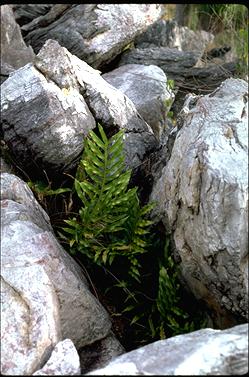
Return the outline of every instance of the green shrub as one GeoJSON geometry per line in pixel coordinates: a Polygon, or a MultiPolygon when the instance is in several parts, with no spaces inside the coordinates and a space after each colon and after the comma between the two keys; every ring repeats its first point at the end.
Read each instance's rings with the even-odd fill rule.
{"type": "Polygon", "coordinates": [[[114,285],[101,286],[106,299],[110,299],[117,307],[117,312],[110,314],[114,316],[125,316],[129,321],[129,325],[135,326],[134,333],[138,345],[145,344],[151,341],[194,330],[197,326],[194,321],[190,321],[187,313],[181,307],[179,291],[178,271],[169,252],[169,241],[166,242],[162,259],[158,262],[162,247],[158,238],[158,234],[153,234],[152,229],[153,222],[147,218],[155,203],[150,203],[142,207],[140,205],[137,189],[128,187],[132,171],[126,169],[123,142],[124,131],[120,131],[108,139],[101,125],[98,125],[99,137],[95,132],[91,131],[85,140],[83,156],[79,164],[74,183],[74,190],[80,200],[80,208],[74,216],[65,221],[67,225],[64,229],[62,237],[69,243],[71,254],[80,253],[86,256],[89,263],[110,275],[114,285]],[[147,263],[147,273],[143,270],[147,263]]]}
{"type": "Polygon", "coordinates": [[[151,202],[140,209],[137,188],[128,188],[132,170],[125,170],[125,156],[123,150],[123,142],[124,130],[120,131],[108,139],[101,125],[99,125],[100,138],[92,130],[85,141],[83,156],[80,162],[74,185],[76,192],[82,203],[77,216],[65,221],[69,227],[64,227],[64,231],[70,235],[69,244],[73,253],[79,251],[99,265],[111,264],[115,258],[125,258],[130,262],[129,274],[139,281],[139,271],[140,265],[137,256],[147,251],[146,236],[149,232],[148,227],[153,223],[145,217],[154,206],[151,202]]]}

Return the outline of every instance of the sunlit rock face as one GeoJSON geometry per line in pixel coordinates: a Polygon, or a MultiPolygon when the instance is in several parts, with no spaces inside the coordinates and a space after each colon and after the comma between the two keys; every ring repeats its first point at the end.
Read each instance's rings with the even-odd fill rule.
{"type": "Polygon", "coordinates": [[[182,112],[182,126],[177,134],[169,161],[162,170],[161,176],[154,184],[151,199],[157,201],[158,205],[155,210],[155,217],[163,221],[167,229],[172,231],[177,252],[181,260],[180,264],[182,276],[196,297],[205,300],[210,307],[216,312],[217,322],[222,326],[222,316],[226,317],[225,311],[246,321],[248,317],[248,240],[247,236],[248,218],[248,118],[247,96],[248,86],[245,81],[238,79],[228,79],[215,91],[209,95],[193,98],[191,106],[184,108],[182,112]]]}
{"type": "Polygon", "coordinates": [[[83,140],[96,125],[96,120],[103,124],[104,129],[113,128],[113,133],[120,129],[125,129],[124,145],[127,165],[131,168],[138,167],[146,154],[155,148],[157,141],[152,129],[138,113],[132,101],[120,91],[112,86],[100,76],[100,72],[94,69],[70,53],[55,41],[49,40],[43,47],[36,58],[34,64],[29,64],[18,70],[2,84],[1,91],[2,118],[4,139],[12,151],[26,169],[33,167],[41,171],[47,168],[55,172],[62,171],[67,171],[75,167],[83,151],[83,140]]]}
{"type": "Polygon", "coordinates": [[[226,330],[215,330],[208,328],[200,330],[187,334],[179,335],[165,340],[161,340],[135,350],[120,356],[109,363],[106,367],[91,372],[86,375],[191,375],[242,375],[248,373],[248,324],[242,324],[226,330]]]}

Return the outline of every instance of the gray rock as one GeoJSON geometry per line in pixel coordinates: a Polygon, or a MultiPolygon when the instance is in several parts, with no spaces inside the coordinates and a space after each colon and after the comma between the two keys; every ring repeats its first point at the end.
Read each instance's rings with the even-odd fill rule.
{"type": "Polygon", "coordinates": [[[31,47],[26,45],[22,37],[20,26],[16,22],[14,16],[13,11],[9,5],[3,5],[0,7],[1,11],[1,75],[2,75],[7,77],[10,73],[19,68],[23,66],[29,62],[33,61],[35,55],[31,47]]]}
{"type": "Polygon", "coordinates": [[[101,368],[107,365],[111,360],[120,355],[125,353],[125,350],[116,337],[111,331],[107,337],[100,340],[91,345],[86,346],[79,351],[80,358],[81,362],[81,369],[82,375],[90,371],[101,368]]]}
{"type": "Polygon", "coordinates": [[[7,80],[2,85],[2,118],[4,139],[10,148],[26,168],[50,169],[54,172],[69,170],[75,167],[81,155],[83,148],[82,140],[95,125],[94,114],[95,119],[103,125],[105,129],[111,129],[112,133],[119,129],[125,129],[125,149],[127,156],[127,165],[132,168],[139,166],[145,154],[152,150],[156,145],[156,139],[151,128],[140,116],[131,100],[105,81],[96,70],[70,53],[55,41],[48,40],[36,58],[34,65],[29,64],[17,71],[7,80]]]}
{"type": "Polygon", "coordinates": [[[236,75],[237,69],[237,62],[230,62],[228,63],[211,64],[209,63],[201,67],[196,66],[191,68],[184,74],[184,78],[185,82],[181,83],[173,104],[171,110],[177,117],[184,104],[185,98],[189,93],[201,94],[201,95],[210,93],[213,91],[225,80],[236,75]]]}
{"type": "Polygon", "coordinates": [[[14,72],[1,86],[1,95],[2,117],[4,138],[11,150],[26,169],[31,171],[37,166],[40,170],[48,168],[60,171],[72,168],[76,164],[75,160],[81,155],[83,148],[83,139],[88,134],[89,130],[95,128],[95,121],[87,106],[83,98],[75,88],[58,87],[52,80],[48,81],[31,63],[14,72]]]}
{"type": "Polygon", "coordinates": [[[243,324],[222,331],[207,328],[190,333],[173,337],[169,339],[158,341],[120,356],[115,359],[104,368],[93,371],[86,375],[191,375],[242,375],[248,373],[248,324],[243,324]]]}
{"type": "Polygon", "coordinates": [[[107,82],[119,90],[132,100],[135,105],[137,110],[146,122],[150,125],[158,139],[159,139],[166,125],[167,114],[174,99],[174,94],[171,89],[167,87],[167,78],[163,71],[159,67],[151,65],[147,66],[135,64],[127,64],[103,75],[102,76],[107,82]]]}
{"type": "MultiPolygon", "coordinates": [[[[2,262],[1,269],[1,373],[9,375],[30,375],[46,361],[46,359],[57,342],[61,340],[61,333],[59,317],[59,306],[53,285],[48,276],[40,265],[34,265],[27,267],[24,264],[18,267],[12,263],[7,266],[2,262]]],[[[2,250],[3,258],[5,249],[3,244],[2,250]]]]}
{"type": "Polygon", "coordinates": [[[19,25],[21,25],[26,24],[30,22],[34,19],[40,16],[44,15],[50,10],[53,5],[54,4],[13,4],[12,7],[16,21],[19,25]]]}
{"type": "MultiPolygon", "coordinates": [[[[56,40],[73,54],[85,61],[93,67],[98,68],[114,59],[137,35],[145,30],[148,26],[161,17],[163,10],[162,5],[158,4],[73,4],[58,17],[57,14],[49,20],[49,24],[30,31],[25,37],[25,42],[31,44],[37,54],[48,38],[56,40]]],[[[47,18],[48,14],[43,17],[47,18]]]]}
{"type": "MultiPolygon", "coordinates": [[[[48,277],[49,282],[59,303],[59,317],[58,321],[62,334],[62,339],[68,338],[72,340],[77,348],[83,347],[107,336],[111,327],[110,319],[104,308],[90,291],[85,277],[80,267],[58,242],[51,229],[51,225],[47,224],[48,218],[43,210],[35,200],[27,184],[15,176],[4,172],[1,177],[2,198],[1,203],[2,230],[1,249],[1,266],[3,274],[6,269],[11,269],[15,279],[15,269],[23,269],[23,281],[28,280],[27,289],[31,283],[33,291],[39,292],[40,282],[39,278],[33,279],[29,278],[29,269],[41,268],[48,277]]],[[[39,299],[39,294],[37,298],[33,297],[34,301],[39,299]]]]}
{"type": "Polygon", "coordinates": [[[234,75],[237,70],[237,61],[221,62],[215,64],[202,61],[203,52],[206,45],[213,38],[203,30],[203,35],[199,35],[185,27],[180,27],[175,26],[176,30],[173,28],[176,34],[171,35],[167,28],[171,29],[166,20],[160,20],[149,28],[147,32],[138,37],[136,47],[129,49],[122,54],[119,63],[120,66],[127,64],[139,64],[148,65],[153,64],[159,66],[164,72],[168,78],[174,80],[177,88],[180,89],[175,99],[173,106],[174,113],[177,114],[178,110],[183,105],[182,98],[177,97],[183,97],[189,92],[199,93],[204,94],[209,93],[215,89],[226,79],[234,75]],[[175,109],[177,101],[177,112],[175,109]]]}
{"type": "MultiPolygon", "coordinates": [[[[67,9],[71,7],[71,5],[69,4],[56,4],[50,6],[45,13],[46,14],[42,14],[38,17],[33,18],[29,23],[25,23],[25,25],[23,25],[21,29],[23,33],[27,34],[27,32],[29,32],[37,28],[43,28],[47,26],[52,22],[61,16],[67,9]]],[[[33,8],[29,10],[33,11],[33,8]]]]}
{"type": "Polygon", "coordinates": [[[179,82],[184,81],[184,77],[191,67],[193,67],[197,62],[199,58],[200,54],[198,51],[180,51],[176,49],[172,48],[164,47],[158,47],[151,46],[147,48],[135,48],[125,51],[122,55],[119,64],[119,66],[126,64],[135,64],[152,65],[156,65],[160,67],[164,72],[168,78],[173,79],[179,82]]]}
{"type": "Polygon", "coordinates": [[[70,339],[65,339],[57,344],[54,349],[49,359],[45,365],[34,373],[31,375],[49,375],[47,376],[56,375],[81,375],[79,356],[75,347],[73,343],[70,339]]]}
{"type": "Polygon", "coordinates": [[[195,91],[199,90],[201,94],[206,94],[211,92],[217,88],[223,81],[231,77],[236,73],[237,68],[237,62],[237,61],[219,64],[208,64],[203,67],[194,67],[187,71],[184,76],[186,81],[187,86],[189,91],[195,91]]]}
{"type": "Polygon", "coordinates": [[[166,228],[173,233],[176,249],[180,257],[181,273],[185,281],[197,298],[203,299],[216,312],[216,321],[219,327],[224,326],[225,317],[231,315],[247,321],[248,315],[248,229],[248,182],[247,178],[248,132],[247,82],[239,79],[227,79],[215,92],[205,96],[193,97],[188,106],[184,106],[182,113],[182,124],[175,140],[170,159],[162,171],[161,177],[155,182],[150,199],[158,202],[154,212],[155,218],[162,220],[166,228]]]}
{"type": "Polygon", "coordinates": [[[179,26],[176,21],[172,20],[162,20],[157,21],[148,27],[148,29],[137,37],[134,42],[136,47],[141,48],[152,47],[152,45],[172,48],[176,48],[180,51],[193,51],[191,50],[199,51],[200,57],[203,55],[204,51],[208,45],[214,40],[214,34],[201,30],[194,31],[185,26],[179,26]]]}

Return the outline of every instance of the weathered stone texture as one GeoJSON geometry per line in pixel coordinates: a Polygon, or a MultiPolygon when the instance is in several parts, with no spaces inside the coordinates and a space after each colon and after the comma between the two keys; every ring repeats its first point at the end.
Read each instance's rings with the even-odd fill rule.
{"type": "MultiPolygon", "coordinates": [[[[73,54],[85,61],[93,67],[98,68],[114,59],[137,35],[145,30],[148,26],[161,17],[162,13],[162,6],[159,4],[72,4],[59,15],[55,12],[55,18],[51,17],[47,25],[48,14],[44,15],[45,21],[45,25],[34,29],[32,24],[29,32],[27,25],[25,29],[28,33],[25,37],[25,42],[31,44],[37,54],[48,38],[56,40],[73,54]]],[[[42,23],[43,18],[38,21],[42,23]]],[[[53,7],[50,11],[52,13],[53,7]]]]}
{"type": "Polygon", "coordinates": [[[56,375],[54,376],[63,375],[80,375],[81,373],[79,356],[75,347],[73,343],[70,339],[65,339],[57,344],[54,349],[49,359],[45,365],[34,373],[31,375],[49,375],[47,376],[56,375]]]}
{"type": "MultiPolygon", "coordinates": [[[[4,172],[1,176],[2,199],[1,203],[2,229],[1,249],[2,255],[2,266],[3,274],[6,268],[25,268],[28,276],[23,275],[24,280],[31,281],[28,277],[29,268],[40,266],[48,277],[59,303],[59,322],[63,339],[70,338],[78,348],[105,337],[110,331],[111,323],[107,313],[90,291],[86,280],[80,267],[58,242],[55,237],[50,224],[47,224],[48,217],[33,197],[32,193],[27,184],[15,176],[4,172]]],[[[40,280],[36,277],[32,282],[33,289],[39,290],[40,280]]]]}
{"type": "MultiPolygon", "coordinates": [[[[26,267],[25,264],[19,267],[13,265],[13,263],[7,266],[2,262],[1,273],[1,373],[9,375],[27,375],[31,374],[42,365],[57,342],[61,340],[61,332],[59,318],[59,306],[53,285],[42,267],[38,265],[26,267]]],[[[2,247],[2,254],[4,251],[4,247],[2,247]]]]}
{"type": "Polygon", "coordinates": [[[174,94],[167,84],[167,78],[163,71],[158,67],[153,65],[147,66],[135,64],[127,64],[107,73],[102,76],[107,82],[119,90],[124,94],[131,99],[139,113],[143,118],[151,127],[159,140],[166,125],[167,118],[167,114],[174,99],[174,94]]]}
{"type": "Polygon", "coordinates": [[[248,217],[248,168],[247,164],[248,148],[248,116],[247,97],[248,86],[245,81],[238,79],[228,79],[215,91],[209,95],[194,98],[190,108],[184,108],[182,112],[182,125],[176,137],[170,159],[162,171],[161,177],[154,184],[151,199],[157,201],[158,205],[155,210],[155,215],[158,219],[163,221],[167,229],[172,231],[177,251],[181,260],[180,264],[183,277],[197,297],[203,299],[217,311],[224,309],[246,320],[248,315],[248,241],[247,237],[248,217]]]}
{"type": "Polygon", "coordinates": [[[28,168],[36,161],[37,165],[57,167],[57,169],[65,169],[73,164],[74,160],[81,154],[83,147],[83,140],[89,130],[95,127],[95,122],[83,98],[78,91],[72,88],[60,88],[53,82],[46,79],[32,64],[29,64],[18,70],[8,79],[2,85],[1,90],[2,116],[4,139],[19,160],[28,168]]]}
{"type": "Polygon", "coordinates": [[[20,68],[29,62],[33,61],[35,55],[31,47],[26,45],[22,37],[21,31],[19,25],[16,23],[12,9],[9,5],[3,5],[0,7],[1,21],[1,75],[7,76],[16,69],[20,68]]]}
{"type": "Polygon", "coordinates": [[[248,324],[244,324],[225,330],[202,329],[188,334],[180,335],[165,340],[161,340],[135,350],[120,356],[115,359],[104,368],[93,371],[86,375],[191,375],[243,375],[248,373],[248,324]]]}
{"type": "Polygon", "coordinates": [[[83,150],[83,140],[90,130],[95,127],[95,120],[100,122],[105,129],[112,128],[114,133],[118,129],[125,129],[125,151],[127,155],[127,165],[132,168],[139,166],[145,154],[154,149],[157,143],[151,127],[142,119],[131,100],[104,80],[97,71],[84,62],[72,55],[55,41],[48,40],[36,58],[34,65],[27,65],[18,71],[2,84],[2,116],[4,139],[12,151],[26,167],[33,166],[40,169],[47,168],[57,172],[72,169],[77,163],[83,150]]]}
{"type": "Polygon", "coordinates": [[[179,82],[184,81],[184,76],[188,73],[190,68],[194,66],[197,62],[200,56],[199,51],[180,51],[176,49],[166,47],[156,46],[151,45],[146,48],[142,48],[138,47],[125,51],[122,55],[119,64],[121,66],[125,64],[135,64],[152,65],[156,65],[160,67],[164,72],[166,76],[179,82]]]}
{"type": "Polygon", "coordinates": [[[137,47],[144,48],[152,46],[152,45],[172,48],[176,48],[180,51],[199,51],[201,57],[205,49],[214,39],[214,34],[201,30],[194,31],[185,26],[179,26],[176,21],[172,20],[167,20],[161,19],[150,25],[146,31],[138,36],[135,40],[135,46],[137,47]]]}

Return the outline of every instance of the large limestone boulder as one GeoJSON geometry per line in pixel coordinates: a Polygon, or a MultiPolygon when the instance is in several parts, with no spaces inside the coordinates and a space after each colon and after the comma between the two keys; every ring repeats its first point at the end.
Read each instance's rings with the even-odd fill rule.
{"type": "Polygon", "coordinates": [[[121,56],[119,65],[128,64],[154,64],[160,67],[165,73],[169,79],[173,79],[176,85],[179,89],[174,102],[172,110],[176,115],[182,106],[184,96],[189,92],[193,92],[198,94],[209,93],[219,86],[221,82],[230,77],[237,71],[237,63],[236,59],[216,62],[215,64],[205,58],[205,53],[211,45],[214,38],[213,34],[202,30],[194,31],[184,26],[179,26],[175,20],[166,20],[160,19],[148,27],[147,30],[135,38],[134,44],[135,48],[127,49],[121,56]]]}
{"type": "Polygon", "coordinates": [[[112,133],[120,129],[125,129],[125,151],[127,155],[127,165],[132,168],[138,167],[146,154],[156,146],[156,138],[151,128],[142,118],[137,111],[132,101],[120,91],[109,84],[100,76],[100,72],[95,70],[62,47],[56,41],[48,40],[36,58],[34,64],[29,64],[17,71],[2,84],[1,89],[2,118],[4,139],[15,156],[25,169],[48,170],[55,172],[64,172],[75,167],[83,150],[83,141],[88,132],[96,126],[95,120],[99,121],[105,129],[109,129],[112,133]]]}
{"type": "Polygon", "coordinates": [[[47,376],[56,375],[54,376],[63,375],[80,375],[81,373],[80,363],[79,356],[75,347],[73,343],[70,339],[66,339],[58,343],[55,347],[49,359],[45,365],[34,373],[31,375],[49,375],[47,376]]]}
{"type": "MultiPolygon", "coordinates": [[[[6,265],[4,262],[4,244],[2,244],[2,257],[3,259],[1,269],[1,373],[5,375],[29,375],[42,366],[56,343],[61,340],[61,333],[59,313],[59,303],[52,283],[48,276],[42,267],[37,264],[27,267],[24,263],[15,265],[14,263],[6,265]]],[[[4,243],[4,234],[2,240],[4,243]]]]}
{"type": "Polygon", "coordinates": [[[13,11],[9,5],[3,5],[0,7],[1,21],[1,72],[2,78],[7,77],[10,73],[19,68],[23,66],[29,62],[33,61],[35,55],[31,47],[26,45],[22,37],[20,26],[16,23],[13,11]]]}
{"type": "Polygon", "coordinates": [[[198,61],[200,54],[198,51],[179,51],[178,49],[161,46],[156,46],[152,44],[147,47],[143,48],[139,46],[134,48],[129,49],[122,54],[119,62],[119,66],[127,64],[136,64],[151,65],[155,65],[161,68],[164,72],[168,78],[176,80],[178,84],[184,81],[184,76],[188,73],[190,68],[194,67],[198,61]]]}
{"type": "Polygon", "coordinates": [[[243,375],[248,373],[248,324],[244,324],[225,330],[202,329],[188,334],[179,335],[165,340],[161,340],[135,350],[118,357],[111,362],[104,368],[93,371],[86,375],[188,375],[192,376],[197,375],[243,375]]]}
{"type": "Polygon", "coordinates": [[[48,38],[56,40],[73,54],[85,61],[93,67],[98,68],[114,59],[137,35],[145,30],[150,25],[161,17],[163,13],[163,7],[159,4],[72,4],[60,11],[63,4],[56,5],[58,9],[54,13],[54,17],[49,17],[49,13],[53,11],[53,7],[45,16],[41,17],[36,28],[34,28],[34,24],[29,25],[25,25],[25,41],[31,45],[37,54],[48,38]]]}
{"type": "Polygon", "coordinates": [[[178,49],[180,51],[190,51],[194,50],[199,51],[201,57],[208,45],[212,43],[214,36],[213,34],[203,30],[194,31],[185,26],[179,26],[175,20],[166,20],[162,19],[157,21],[148,27],[146,31],[141,34],[136,38],[134,42],[136,47],[144,48],[152,45],[157,46],[161,46],[178,49]]]}
{"type": "Polygon", "coordinates": [[[52,350],[53,346],[63,339],[71,339],[78,349],[106,337],[110,333],[111,321],[106,311],[91,292],[80,267],[56,240],[46,213],[36,201],[28,185],[19,178],[11,174],[1,173],[1,274],[4,281],[3,290],[2,343],[3,347],[1,351],[2,367],[5,374],[20,374],[31,373],[42,366],[46,352],[46,361],[52,350]]]}
{"type": "Polygon", "coordinates": [[[167,230],[172,232],[177,254],[180,259],[181,273],[185,281],[197,298],[203,299],[216,314],[216,322],[220,327],[227,326],[229,317],[246,321],[248,317],[248,166],[248,83],[239,79],[228,79],[215,91],[209,95],[189,98],[181,113],[181,120],[169,161],[163,169],[160,176],[154,183],[151,199],[157,201],[154,214],[158,220],[162,220],[167,230]]]}
{"type": "Polygon", "coordinates": [[[110,84],[119,90],[132,100],[135,105],[137,110],[146,122],[150,125],[158,139],[159,139],[166,125],[168,112],[174,99],[174,94],[170,87],[167,84],[167,78],[162,69],[154,65],[145,66],[141,64],[127,64],[115,69],[101,76],[110,84]]]}

